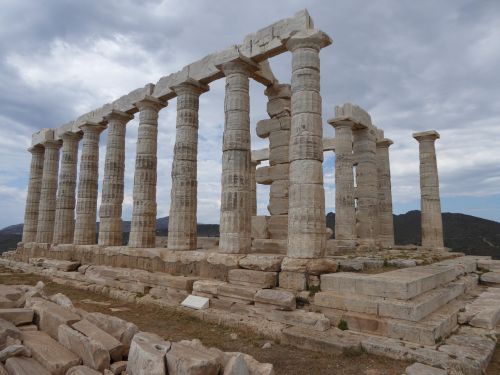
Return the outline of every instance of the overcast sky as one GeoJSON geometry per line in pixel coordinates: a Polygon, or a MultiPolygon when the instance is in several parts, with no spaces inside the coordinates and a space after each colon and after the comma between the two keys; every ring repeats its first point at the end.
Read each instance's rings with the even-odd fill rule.
{"type": "MultiPolygon", "coordinates": [[[[307,7],[317,27],[330,35],[335,43],[321,51],[324,133],[333,137],[333,131],[325,121],[334,115],[334,106],[352,101],[369,111],[374,122],[395,143],[390,149],[394,211],[400,213],[419,208],[418,144],[411,136],[412,132],[436,129],[441,135],[437,148],[443,211],[463,213],[500,221],[500,0],[405,1],[401,0],[374,1],[222,0],[217,1],[61,0],[0,0],[0,228],[23,220],[30,156],[27,151],[32,133],[42,128],[59,126],[132,90],[159,79],[210,53],[241,42],[246,35],[307,7]]],[[[224,81],[211,83],[210,91],[202,96],[200,106],[198,222],[211,223],[219,222],[221,144],[223,124],[224,81]]],[[[175,99],[159,114],[158,216],[168,216],[170,200],[170,176],[175,130],[175,99]]],[[[137,119],[127,126],[126,179],[124,219],[130,219],[131,212],[137,119]]],[[[266,142],[255,135],[255,122],[267,118],[263,85],[251,82],[252,148],[266,148],[266,142]]],[[[327,211],[334,211],[333,152],[325,155],[324,167],[327,211]]],[[[290,53],[271,59],[271,65],[280,82],[290,82],[290,53]]],[[[258,186],[259,214],[266,214],[268,189],[258,186]]],[[[105,131],[101,149],[101,167],[105,152],[105,131]]]]}

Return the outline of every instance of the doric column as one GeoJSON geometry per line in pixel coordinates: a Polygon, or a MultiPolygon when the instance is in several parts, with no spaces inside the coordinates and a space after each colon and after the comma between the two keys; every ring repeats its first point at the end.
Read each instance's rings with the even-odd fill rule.
{"type": "Polygon", "coordinates": [[[145,248],[155,246],[156,226],[156,209],[157,156],[158,112],[167,105],[156,98],[148,96],[134,105],[140,110],[139,118],[139,122],[134,179],[133,198],[133,209],[131,227],[128,246],[145,248]]]}
{"type": "Polygon", "coordinates": [[[69,244],[73,243],[75,220],[75,198],[77,175],[78,149],[79,140],[81,139],[81,134],[69,132],[65,132],[62,136],[63,145],[62,145],[58,192],[57,199],[53,243],[58,244],[69,244]]]}
{"type": "Polygon", "coordinates": [[[251,192],[250,197],[250,209],[252,217],[257,215],[257,196],[256,175],[256,169],[260,162],[251,160],[250,177],[251,192]]]}
{"type": "Polygon", "coordinates": [[[168,228],[168,250],[196,250],[197,246],[197,164],[199,96],[204,92],[208,91],[209,87],[194,80],[190,80],[172,88],[177,95],[176,141],[175,142],[171,176],[172,176],[171,201],[168,228]]]}
{"type": "Polygon", "coordinates": [[[353,149],[356,168],[356,180],[357,184],[356,188],[357,208],[356,219],[357,217],[357,237],[366,244],[370,245],[374,245],[377,238],[378,199],[377,176],[376,149],[376,132],[374,127],[370,126],[363,128],[354,130],[353,135],[353,149]]]}
{"type": "Polygon", "coordinates": [[[393,144],[392,140],[386,138],[382,138],[377,141],[376,148],[377,165],[378,187],[378,221],[379,225],[378,232],[378,237],[381,245],[385,247],[390,247],[394,245],[394,230],[392,204],[391,179],[389,153],[389,147],[393,144]]]}
{"type": "Polygon", "coordinates": [[[432,130],[419,133],[414,133],[413,136],[419,143],[420,169],[421,207],[421,218],[422,246],[438,248],[444,247],[442,219],[440,202],[439,187],[439,182],[436,158],[435,144],[435,140],[440,138],[439,132],[432,130]]]}
{"type": "Polygon", "coordinates": [[[61,146],[61,141],[57,140],[46,140],[43,144],[45,149],[44,158],[39,208],[36,242],[41,243],[52,243],[54,230],[54,226],[56,206],[56,201],[58,174],[59,162],[59,150],[61,146]]]}
{"type": "Polygon", "coordinates": [[[99,143],[100,133],[105,129],[104,125],[88,122],[86,122],[79,127],[83,132],[83,140],[80,163],[80,170],[77,199],[74,244],[79,245],[90,245],[96,243],[96,221],[97,211],[98,181],[99,143]]]}
{"type": "Polygon", "coordinates": [[[257,65],[248,60],[239,59],[225,64],[220,68],[226,76],[225,99],[225,123],[223,139],[220,227],[220,234],[219,251],[225,253],[248,253],[251,248],[251,219],[252,213],[249,205],[251,193],[251,143],[249,109],[250,105],[249,90],[249,75],[251,71],[257,69],[257,65]]]}
{"type": "Polygon", "coordinates": [[[31,242],[35,242],[37,233],[41,187],[42,183],[43,166],[44,162],[44,147],[40,145],[35,146],[28,149],[28,150],[32,155],[30,170],[28,189],[26,201],[24,221],[22,242],[26,243],[31,242]]]}
{"type": "Polygon", "coordinates": [[[106,151],[103,183],[102,188],[101,206],[99,212],[100,222],[98,244],[104,246],[123,246],[122,206],[124,194],[125,147],[126,124],[134,117],[130,114],[116,110],[112,110],[105,118],[108,123],[108,129],[106,151]]]}
{"type": "Polygon", "coordinates": [[[328,121],[335,127],[335,239],[340,247],[354,247],[356,238],[356,216],[354,196],[353,148],[353,128],[354,124],[349,120],[337,120],[333,119],[328,121]]]}
{"type": "Polygon", "coordinates": [[[287,48],[292,52],[291,105],[291,131],[289,155],[290,164],[289,171],[290,179],[288,221],[288,245],[287,256],[297,258],[312,258],[324,256],[326,241],[325,204],[322,162],[323,158],[322,127],[322,105],[320,91],[320,65],[319,52],[321,48],[330,44],[331,40],[327,35],[317,30],[310,29],[294,34],[287,43],[287,48]]]}

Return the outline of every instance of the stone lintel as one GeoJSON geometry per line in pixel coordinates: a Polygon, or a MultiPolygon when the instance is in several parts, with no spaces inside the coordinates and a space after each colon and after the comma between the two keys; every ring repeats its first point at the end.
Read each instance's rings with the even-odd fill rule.
{"type": "Polygon", "coordinates": [[[440,138],[440,134],[436,131],[434,130],[430,130],[428,131],[413,133],[413,139],[414,137],[418,142],[426,140],[429,141],[433,141],[440,138]]]}
{"type": "Polygon", "coordinates": [[[365,127],[369,127],[373,126],[372,124],[371,117],[368,112],[359,106],[351,103],[346,103],[342,105],[335,107],[335,118],[352,118],[354,123],[362,125],[365,127]]]}
{"type": "Polygon", "coordinates": [[[269,148],[263,148],[265,149],[253,150],[251,152],[251,160],[254,162],[259,162],[269,160],[269,148]]]}
{"type": "Polygon", "coordinates": [[[32,141],[31,145],[34,146],[41,144],[46,141],[49,140],[54,140],[54,130],[48,128],[44,128],[39,131],[32,134],[32,141]]]}
{"type": "Polygon", "coordinates": [[[391,139],[385,138],[382,139],[377,141],[376,146],[376,147],[380,148],[387,147],[387,148],[391,146],[394,143],[391,139]]]}
{"type": "Polygon", "coordinates": [[[134,104],[142,99],[147,96],[153,94],[155,84],[149,83],[141,88],[136,89],[127,94],[112,102],[112,108],[130,114],[134,114],[139,111],[134,104]]]}

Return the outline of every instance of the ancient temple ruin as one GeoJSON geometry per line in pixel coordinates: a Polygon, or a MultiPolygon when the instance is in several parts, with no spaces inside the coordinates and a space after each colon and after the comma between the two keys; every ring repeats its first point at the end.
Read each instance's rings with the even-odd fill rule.
{"type": "MultiPolygon", "coordinates": [[[[329,35],[316,28],[306,10],[246,36],[242,43],[209,55],[179,70],[54,129],[44,129],[32,135],[32,156],[22,242],[0,264],[32,272],[53,268],[53,276],[69,280],[80,286],[101,285],[121,296],[176,305],[190,294],[209,299],[211,305],[201,318],[226,324],[245,324],[261,333],[274,335],[284,342],[313,350],[336,351],[355,348],[395,358],[411,359],[474,375],[486,367],[495,344],[488,336],[500,320],[500,304],[484,312],[467,293],[473,290],[485,300],[499,301],[495,290],[478,290],[478,267],[497,273],[500,268],[498,262],[479,257],[467,257],[444,248],[435,142],[440,136],[435,130],[413,134],[419,143],[422,226],[422,246],[396,246],[394,236],[389,148],[393,142],[362,108],[351,103],[335,106],[335,117],[324,122],[321,109],[334,103],[322,103],[320,88],[320,51],[333,43],[329,35]],[[220,238],[209,243],[197,237],[197,166],[200,96],[209,91],[211,81],[225,79],[225,116],[222,155],[220,238]],[[174,125],[158,123],[158,114],[173,98],[177,99],[176,133],[172,169],[172,183],[167,245],[162,247],[155,243],[158,127],[174,125]],[[133,210],[129,243],[123,246],[122,207],[124,195],[124,165],[126,125],[138,114],[139,122],[133,192],[133,210]],[[269,118],[257,121],[256,136],[270,140],[268,148],[252,151],[249,87],[250,78],[264,85],[269,118]],[[274,77],[267,59],[288,51],[292,57],[292,73],[289,82],[280,83],[274,77]],[[323,152],[335,152],[335,191],[324,191],[323,152]],[[257,215],[256,184],[270,185],[267,215],[257,215]],[[325,194],[335,194],[335,233],[325,226],[325,194]],[[104,172],[98,170],[100,134],[107,130],[104,172]],[[101,207],[97,207],[99,174],[103,175],[101,207]],[[333,126],[335,138],[323,137],[323,126],[333,126]],[[473,360],[464,363],[456,353],[464,350],[473,360]],[[481,342],[482,353],[468,347],[468,342],[481,342]],[[80,272],[64,268],[70,264],[87,266],[80,272]],[[345,325],[350,330],[342,332],[335,326],[345,325]],[[96,233],[97,216],[101,225],[96,233]]],[[[490,285],[499,285],[495,275],[488,276],[490,285]]]]}

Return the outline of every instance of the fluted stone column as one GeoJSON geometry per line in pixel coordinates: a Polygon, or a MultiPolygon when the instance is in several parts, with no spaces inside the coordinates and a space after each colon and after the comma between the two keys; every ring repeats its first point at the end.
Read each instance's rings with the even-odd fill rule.
{"type": "Polygon", "coordinates": [[[80,163],[80,170],[77,199],[74,244],[79,245],[90,245],[96,243],[96,221],[97,211],[98,181],[99,143],[100,133],[105,129],[104,125],[88,122],[81,125],[80,128],[83,132],[83,140],[80,163]]]}
{"type": "Polygon", "coordinates": [[[356,216],[354,196],[353,148],[353,128],[354,124],[348,120],[344,120],[336,121],[335,119],[328,122],[335,127],[335,237],[338,247],[346,247],[351,248],[355,246],[356,234],[356,216]]]}
{"type": "Polygon", "coordinates": [[[331,40],[327,35],[319,31],[311,29],[299,32],[293,35],[287,43],[287,48],[292,52],[291,105],[291,133],[289,151],[290,166],[289,171],[290,179],[288,221],[288,243],[287,256],[297,258],[316,258],[324,255],[326,243],[325,203],[322,162],[323,158],[322,129],[322,105],[320,93],[320,65],[319,52],[321,48],[330,44],[331,40]]]}
{"type": "Polygon", "coordinates": [[[56,201],[58,174],[59,162],[59,150],[61,146],[61,140],[48,140],[43,143],[45,150],[44,157],[42,181],[41,188],[38,220],[36,242],[41,243],[52,243],[54,230],[54,226],[56,206],[56,201]]]}
{"type": "Polygon", "coordinates": [[[58,194],[57,198],[54,234],[53,244],[69,244],[73,243],[75,223],[75,206],[76,202],[75,198],[77,177],[78,145],[81,138],[81,134],[67,132],[62,135],[63,146],[62,144],[58,194]]]}
{"type": "Polygon", "coordinates": [[[251,248],[251,220],[252,212],[249,206],[251,191],[251,143],[249,109],[250,105],[249,90],[249,75],[251,71],[257,69],[256,65],[249,61],[240,59],[224,64],[221,68],[226,77],[225,104],[225,123],[223,139],[222,173],[219,251],[225,253],[249,253],[251,248]]]}
{"type": "Polygon", "coordinates": [[[112,110],[105,118],[108,123],[108,129],[106,151],[103,183],[102,190],[101,204],[99,212],[100,222],[98,244],[104,246],[122,246],[123,244],[122,206],[124,194],[125,149],[126,124],[134,117],[130,114],[116,110],[112,110]]]}
{"type": "Polygon", "coordinates": [[[393,143],[391,139],[383,138],[378,140],[376,146],[378,185],[378,219],[379,227],[378,237],[381,245],[385,247],[390,247],[394,245],[394,229],[392,203],[391,180],[389,153],[389,148],[393,143]]]}
{"type": "Polygon", "coordinates": [[[199,96],[204,92],[208,91],[209,87],[194,80],[190,80],[172,88],[177,95],[176,137],[171,175],[172,177],[171,199],[168,228],[168,250],[196,250],[197,246],[197,164],[199,96]]]}
{"type": "Polygon", "coordinates": [[[413,136],[419,143],[420,169],[421,207],[421,218],[422,246],[438,248],[444,247],[442,218],[440,201],[439,184],[435,146],[435,140],[440,138],[439,132],[432,130],[419,133],[414,133],[413,136]]]}
{"type": "Polygon", "coordinates": [[[357,185],[356,189],[357,205],[357,237],[366,244],[370,245],[374,245],[377,238],[378,202],[378,190],[376,152],[376,131],[372,126],[354,130],[353,135],[354,142],[353,145],[354,156],[356,165],[356,179],[357,185]]]}
{"type": "Polygon", "coordinates": [[[252,217],[257,215],[257,194],[256,173],[256,169],[260,162],[251,160],[250,177],[251,190],[250,199],[250,209],[252,217]]]}
{"type": "Polygon", "coordinates": [[[22,240],[23,243],[33,242],[36,241],[39,210],[41,188],[43,171],[44,157],[44,147],[40,145],[33,146],[27,150],[32,154],[28,187],[25,210],[24,222],[22,240]]]}
{"type": "Polygon", "coordinates": [[[156,98],[148,96],[134,105],[140,110],[134,179],[133,198],[133,212],[128,246],[145,248],[148,247],[155,247],[156,225],[156,214],[157,210],[156,199],[157,167],[157,146],[158,124],[158,112],[167,105],[156,98]]]}

